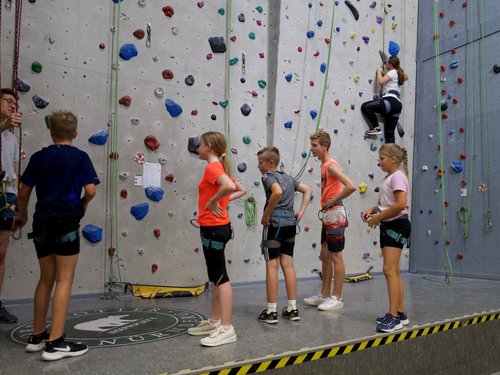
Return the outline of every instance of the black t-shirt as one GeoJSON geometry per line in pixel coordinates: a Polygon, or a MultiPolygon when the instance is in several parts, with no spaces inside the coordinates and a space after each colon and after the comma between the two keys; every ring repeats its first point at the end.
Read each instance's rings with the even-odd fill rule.
{"type": "Polygon", "coordinates": [[[33,218],[34,222],[40,221],[49,218],[68,218],[72,217],[82,218],[84,214],[81,203],[82,189],[85,185],[92,183],[96,185],[100,183],[89,156],[83,151],[71,145],[53,144],[33,154],[21,178],[21,182],[36,189],[37,201],[33,218]]]}

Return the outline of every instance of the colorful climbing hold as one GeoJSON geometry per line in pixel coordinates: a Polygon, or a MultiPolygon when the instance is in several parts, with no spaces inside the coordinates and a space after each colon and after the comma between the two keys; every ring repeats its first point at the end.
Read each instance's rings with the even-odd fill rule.
{"type": "Polygon", "coordinates": [[[92,144],[99,145],[104,145],[107,141],[109,133],[107,129],[103,128],[102,128],[97,132],[95,133],[88,138],[88,142],[92,144]]]}
{"type": "Polygon", "coordinates": [[[42,71],[42,64],[34,60],[31,66],[31,70],[36,73],[41,73],[42,71]]]}
{"type": "Polygon", "coordinates": [[[162,10],[165,15],[166,16],[170,18],[174,15],[174,9],[170,6],[168,5],[164,7],[163,6],[162,10]]]}
{"type": "Polygon", "coordinates": [[[240,108],[241,113],[245,116],[248,116],[251,112],[251,107],[246,103],[244,103],[240,108]]]}
{"type": "Polygon", "coordinates": [[[119,104],[125,106],[125,107],[129,107],[131,104],[132,100],[130,96],[129,95],[125,95],[119,99],[119,104]]]}
{"type": "Polygon", "coordinates": [[[154,151],[160,147],[160,144],[156,137],[153,135],[149,135],[144,139],[144,143],[147,149],[154,151]]]}
{"type": "Polygon", "coordinates": [[[142,29],[138,29],[134,31],[133,34],[137,39],[141,40],[143,39],[145,35],[145,31],[142,29]]]}
{"type": "Polygon", "coordinates": [[[149,210],[149,205],[146,201],[145,203],[141,203],[133,206],[131,207],[130,212],[135,218],[136,220],[140,220],[142,219],[148,214],[149,210]]]}
{"type": "Polygon", "coordinates": [[[120,49],[119,55],[121,59],[125,60],[125,61],[129,60],[138,55],[138,53],[137,49],[134,44],[124,44],[120,49]]]}
{"type": "Polygon", "coordinates": [[[172,117],[176,117],[180,115],[183,111],[181,106],[171,99],[168,99],[168,97],[165,101],[165,105],[168,112],[172,117]]]}
{"type": "Polygon", "coordinates": [[[264,89],[265,88],[267,84],[265,80],[258,80],[258,84],[260,88],[264,89]]]}
{"type": "Polygon", "coordinates": [[[49,102],[43,98],[37,95],[32,96],[32,100],[34,104],[37,108],[42,109],[48,106],[49,104],[49,102]]]}
{"type": "Polygon", "coordinates": [[[96,226],[92,224],[86,224],[82,230],[82,236],[86,239],[91,243],[96,243],[102,240],[102,235],[103,231],[102,228],[96,226]]]}

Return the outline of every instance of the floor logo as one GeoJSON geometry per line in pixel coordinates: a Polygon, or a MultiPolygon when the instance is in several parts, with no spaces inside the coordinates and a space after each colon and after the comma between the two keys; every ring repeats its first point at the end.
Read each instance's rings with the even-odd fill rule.
{"type": "MultiPolygon", "coordinates": [[[[76,312],[68,315],[65,328],[66,337],[71,341],[81,342],[91,347],[107,347],[137,344],[167,339],[184,334],[188,328],[196,326],[201,320],[206,319],[201,315],[192,311],[155,308],[107,308],[76,312]]],[[[24,345],[33,331],[33,322],[29,322],[13,329],[10,333],[10,340],[24,345]]],[[[50,331],[49,321],[47,327],[50,331]]]]}

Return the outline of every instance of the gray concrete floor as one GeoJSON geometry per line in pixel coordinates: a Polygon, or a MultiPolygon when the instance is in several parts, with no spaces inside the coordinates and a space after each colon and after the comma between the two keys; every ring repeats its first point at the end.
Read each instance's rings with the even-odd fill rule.
{"type": "MultiPolygon", "coordinates": [[[[234,288],[234,300],[233,321],[238,337],[237,343],[214,348],[200,347],[198,338],[183,334],[177,337],[138,345],[107,348],[93,348],[84,356],[47,363],[40,360],[40,353],[26,354],[22,345],[11,342],[7,337],[9,333],[16,325],[0,324],[0,374],[26,374],[39,373],[62,374],[142,374],[174,373],[187,369],[193,369],[235,361],[263,357],[268,355],[367,338],[376,335],[374,319],[387,311],[387,300],[385,280],[382,275],[376,275],[374,279],[356,284],[345,284],[344,291],[345,308],[334,312],[320,312],[316,308],[304,305],[302,299],[319,291],[320,279],[298,281],[300,322],[291,322],[280,319],[278,324],[272,326],[260,323],[255,319],[266,305],[265,284],[242,285],[234,288]]],[[[411,327],[488,311],[500,309],[500,281],[495,281],[454,278],[450,285],[424,280],[421,275],[404,274],[407,310],[411,327]]],[[[210,303],[210,291],[198,297],[146,300],[134,297],[123,297],[118,301],[100,300],[96,298],[75,298],[70,305],[71,312],[83,311],[97,308],[120,307],[154,307],[191,310],[208,316],[210,303]]],[[[32,304],[25,303],[16,305],[10,304],[8,309],[19,317],[19,325],[32,321],[32,304]]],[[[280,284],[278,311],[287,304],[284,285],[280,284]]],[[[439,281],[443,281],[443,277],[434,277],[439,281]]]]}

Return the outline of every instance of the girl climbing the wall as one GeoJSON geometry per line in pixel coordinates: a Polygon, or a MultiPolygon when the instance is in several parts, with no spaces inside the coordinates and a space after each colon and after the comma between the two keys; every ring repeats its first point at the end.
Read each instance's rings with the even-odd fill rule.
{"type": "Polygon", "coordinates": [[[377,205],[363,212],[362,217],[363,221],[373,228],[380,224],[380,245],[382,249],[383,261],[383,270],[387,284],[389,300],[389,311],[385,316],[376,319],[376,329],[380,332],[393,332],[410,323],[405,313],[403,281],[400,274],[400,259],[402,248],[409,243],[411,226],[408,216],[408,210],[410,199],[410,189],[408,179],[408,169],[407,150],[395,144],[384,144],[379,150],[379,166],[386,174],[380,187],[379,200],[377,205]],[[403,161],[404,173],[398,168],[403,161]]]}
{"type": "Polygon", "coordinates": [[[363,103],[361,107],[361,111],[366,118],[368,125],[370,129],[364,133],[368,136],[377,135],[381,133],[381,129],[378,122],[377,113],[384,117],[384,137],[386,143],[395,143],[395,130],[398,123],[399,117],[402,110],[401,93],[401,87],[408,78],[404,71],[400,66],[400,59],[396,56],[391,56],[385,65],[386,72],[384,75],[384,68],[380,67],[376,69],[377,83],[383,86],[381,98],[363,103]]]}
{"type": "Polygon", "coordinates": [[[204,174],[198,186],[199,194],[198,209],[198,222],[200,226],[200,232],[204,255],[207,267],[209,280],[213,285],[211,310],[209,320],[202,320],[197,327],[189,328],[188,333],[195,336],[204,335],[209,335],[199,341],[202,346],[217,346],[234,342],[238,339],[231,323],[232,308],[233,300],[231,284],[226,270],[225,249],[226,244],[232,237],[232,230],[227,211],[228,202],[243,196],[246,192],[243,186],[231,178],[231,171],[230,158],[226,155],[227,143],[224,135],[217,132],[206,132],[200,138],[200,144],[198,150],[199,158],[208,162],[204,174]]]}

